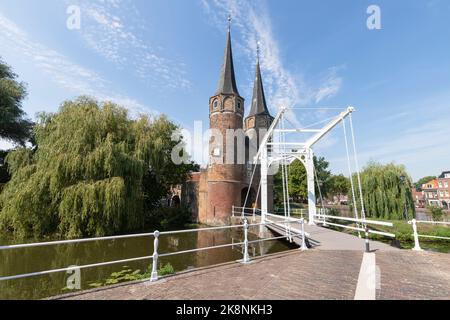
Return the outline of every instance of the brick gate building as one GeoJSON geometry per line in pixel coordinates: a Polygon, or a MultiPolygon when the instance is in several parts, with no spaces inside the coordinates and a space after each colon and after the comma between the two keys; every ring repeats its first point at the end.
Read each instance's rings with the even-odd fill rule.
{"type": "MultiPolygon", "coordinates": [[[[227,35],[224,59],[216,92],[209,100],[210,128],[222,134],[223,140],[218,142],[211,138],[209,145],[209,162],[207,168],[193,174],[191,179],[182,187],[182,202],[190,207],[198,222],[210,225],[220,225],[229,224],[233,206],[260,207],[259,200],[256,200],[258,193],[260,177],[259,168],[254,166],[250,150],[256,150],[267,129],[269,128],[274,118],[269,113],[266,102],[260,68],[259,56],[256,65],[256,73],[250,112],[245,118],[244,98],[240,96],[236,82],[234,69],[230,27],[227,35]],[[226,147],[234,144],[233,162],[228,161],[230,150],[226,147]],[[245,150],[244,161],[238,160],[239,150],[245,150]],[[229,135],[230,130],[236,133],[236,136],[229,135]],[[251,178],[253,172],[255,172],[252,185],[251,178]],[[244,136],[242,140],[237,136],[244,136]],[[247,194],[249,195],[246,203],[247,194]]],[[[269,211],[273,206],[273,177],[268,177],[268,183],[269,211]]]]}

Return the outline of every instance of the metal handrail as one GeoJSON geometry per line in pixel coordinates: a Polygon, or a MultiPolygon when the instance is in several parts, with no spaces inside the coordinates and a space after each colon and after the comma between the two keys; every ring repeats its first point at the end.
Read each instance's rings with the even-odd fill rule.
{"type": "Polygon", "coordinates": [[[317,217],[322,218],[326,218],[331,219],[348,221],[360,223],[369,224],[386,226],[393,227],[393,223],[389,222],[379,221],[376,220],[360,219],[346,217],[332,216],[328,215],[324,215],[320,214],[321,215],[316,215],[317,217]]]}
{"type": "MultiPolygon", "coordinates": [[[[58,241],[16,245],[0,247],[0,251],[20,248],[44,246],[64,244],[69,244],[92,241],[109,240],[147,236],[154,236],[154,252],[152,256],[147,256],[99,263],[48,270],[24,274],[10,276],[0,277],[0,281],[4,281],[62,272],[116,264],[151,259],[153,260],[151,281],[155,281],[158,279],[157,270],[157,262],[160,257],[165,257],[209,250],[239,245],[245,245],[245,253],[243,261],[245,263],[249,262],[248,249],[248,244],[285,238],[287,236],[259,239],[248,242],[248,228],[264,225],[278,224],[281,222],[248,224],[246,219],[243,225],[237,225],[218,227],[212,227],[197,229],[191,229],[163,232],[156,231],[152,233],[118,236],[83,239],[58,241]],[[159,254],[158,251],[159,236],[164,235],[185,233],[229,229],[234,228],[244,228],[244,242],[219,245],[214,246],[174,252],[159,254]]],[[[305,241],[305,233],[303,227],[304,221],[302,221],[302,233],[298,234],[303,236],[303,244],[305,241]]],[[[286,221],[281,223],[289,224],[299,221],[286,221]]],[[[302,250],[306,249],[302,245],[302,250]]]]}
{"type": "Polygon", "coordinates": [[[329,225],[348,229],[357,231],[361,231],[365,233],[365,250],[368,254],[370,251],[370,247],[369,234],[376,234],[394,238],[397,236],[395,234],[373,230],[369,229],[368,224],[379,225],[393,227],[393,223],[389,222],[378,221],[372,220],[351,218],[345,217],[333,216],[321,214],[316,214],[314,217],[314,222],[321,223],[325,226],[329,225]],[[363,224],[364,228],[358,227],[360,226],[354,227],[335,223],[327,222],[327,219],[331,219],[348,221],[363,224]]]}
{"type": "Polygon", "coordinates": [[[434,224],[437,224],[450,225],[450,222],[433,221],[420,220],[416,220],[416,223],[434,224]]]}
{"type": "Polygon", "coordinates": [[[450,237],[433,236],[427,235],[422,235],[418,233],[418,229],[417,225],[418,223],[435,224],[450,225],[450,222],[440,222],[428,221],[412,219],[411,221],[408,221],[408,224],[412,225],[413,230],[413,234],[415,245],[413,249],[411,250],[418,251],[423,251],[420,246],[419,238],[430,238],[435,239],[450,240],[450,237]]]}
{"type": "MultiPolygon", "coordinates": [[[[346,228],[351,230],[365,232],[366,230],[365,228],[348,226],[339,224],[332,223],[330,222],[326,222],[327,224],[333,226],[346,228]]],[[[376,234],[385,236],[395,238],[395,234],[368,229],[367,231],[371,234],[376,234]]],[[[315,222],[319,223],[323,223],[323,220],[315,220],[315,222]]]]}
{"type": "Polygon", "coordinates": [[[88,242],[119,239],[132,238],[137,237],[154,236],[154,233],[144,233],[140,234],[135,234],[116,236],[112,236],[92,238],[81,239],[69,240],[54,241],[46,242],[40,242],[36,243],[24,244],[5,246],[0,246],[0,250],[15,249],[22,248],[35,247],[55,245],[79,243],[88,242]]]}

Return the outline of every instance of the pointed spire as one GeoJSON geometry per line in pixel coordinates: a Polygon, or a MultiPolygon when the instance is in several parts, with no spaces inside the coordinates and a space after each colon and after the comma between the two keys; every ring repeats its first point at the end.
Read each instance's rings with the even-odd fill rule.
{"type": "Polygon", "coordinates": [[[260,51],[259,46],[259,42],[257,45],[257,58],[256,71],[254,87],[253,92],[252,103],[250,112],[249,116],[252,116],[261,114],[265,114],[270,115],[267,106],[264,91],[261,73],[260,66],[259,55],[260,51]]]}
{"type": "Polygon", "coordinates": [[[231,42],[231,15],[228,18],[228,28],[226,45],[223,65],[222,66],[219,82],[216,94],[234,94],[239,95],[236,83],[235,77],[233,60],[231,42]]]}

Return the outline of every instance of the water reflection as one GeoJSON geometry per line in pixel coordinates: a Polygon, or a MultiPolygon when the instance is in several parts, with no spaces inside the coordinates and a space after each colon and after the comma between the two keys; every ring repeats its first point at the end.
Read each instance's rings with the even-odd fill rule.
{"type": "MultiPolygon", "coordinates": [[[[75,265],[83,265],[116,260],[120,260],[143,256],[150,256],[153,252],[153,237],[134,238],[40,247],[0,251],[0,276],[6,276],[62,268],[75,265]]],[[[68,277],[67,273],[62,272],[53,274],[0,282],[0,299],[37,299],[69,292],[65,288],[68,277]]],[[[172,235],[165,235],[160,237],[159,254],[214,246],[231,243],[238,243],[243,241],[242,230],[203,231],[172,235]]],[[[170,261],[176,272],[199,267],[203,267],[231,261],[242,259],[242,246],[236,245],[231,247],[220,248],[194,253],[189,253],[161,258],[160,263],[164,264],[170,261]]],[[[81,270],[81,289],[90,289],[89,284],[105,280],[114,272],[119,271],[123,268],[123,264],[98,267],[81,270]]],[[[284,242],[276,241],[269,241],[250,245],[249,252],[251,256],[278,252],[290,249],[292,246],[284,242]]],[[[134,270],[147,270],[152,261],[148,260],[127,263],[127,267],[134,270]]],[[[250,234],[250,240],[257,238],[250,234]]],[[[8,244],[3,241],[2,245],[8,244]]]]}

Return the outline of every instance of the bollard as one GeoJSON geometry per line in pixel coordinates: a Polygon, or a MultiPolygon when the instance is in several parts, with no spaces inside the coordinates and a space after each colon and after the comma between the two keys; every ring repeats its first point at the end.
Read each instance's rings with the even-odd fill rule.
{"type": "Polygon", "coordinates": [[[249,255],[248,252],[248,230],[249,228],[248,221],[246,218],[244,221],[244,250],[243,263],[249,263],[250,261],[249,255]]]}
{"type": "Polygon", "coordinates": [[[370,249],[369,236],[369,229],[366,224],[365,229],[365,251],[366,253],[370,253],[370,249]]]}
{"type": "Polygon", "coordinates": [[[307,245],[306,247],[305,231],[304,227],[305,223],[305,219],[303,217],[300,221],[301,227],[302,241],[301,248],[300,246],[301,251],[309,250],[308,249],[307,245]]]}
{"type": "Polygon", "coordinates": [[[412,220],[412,224],[414,235],[414,239],[415,245],[413,249],[415,251],[422,251],[421,247],[420,246],[418,233],[417,224],[417,220],[415,219],[412,220]]]}
{"type": "Polygon", "coordinates": [[[150,281],[153,282],[158,280],[158,266],[157,268],[158,262],[158,251],[159,237],[160,233],[159,231],[155,231],[154,234],[155,239],[154,240],[154,248],[152,270],[151,277],[150,281]]]}

